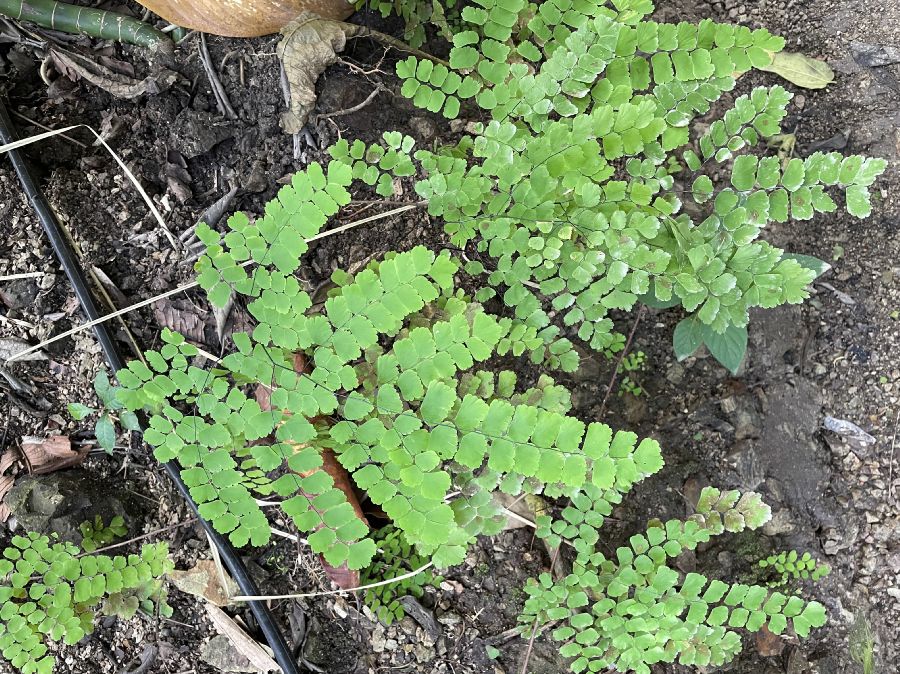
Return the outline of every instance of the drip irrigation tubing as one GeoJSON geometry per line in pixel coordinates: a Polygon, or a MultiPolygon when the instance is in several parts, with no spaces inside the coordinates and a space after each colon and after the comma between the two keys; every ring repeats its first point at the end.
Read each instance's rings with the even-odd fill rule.
{"type": "MultiPolygon", "coordinates": [[[[84,272],[61,227],[56,215],[43,192],[38,186],[24,157],[16,150],[8,150],[8,154],[24,191],[42,226],[88,320],[95,320],[101,317],[84,272]]],[[[162,465],[217,549],[222,560],[244,596],[259,596],[259,592],[234,547],[201,516],[180,474],[180,468],[173,460],[162,465]]],[[[265,602],[261,601],[248,601],[249,606],[283,674],[299,674],[294,657],[265,602]]],[[[101,322],[93,326],[94,333],[100,344],[106,360],[114,373],[126,365],[106,322],[101,322]]],[[[0,98],[0,143],[9,144],[19,139],[4,101],[0,98]]],[[[147,419],[141,418],[142,426],[147,419]]]]}

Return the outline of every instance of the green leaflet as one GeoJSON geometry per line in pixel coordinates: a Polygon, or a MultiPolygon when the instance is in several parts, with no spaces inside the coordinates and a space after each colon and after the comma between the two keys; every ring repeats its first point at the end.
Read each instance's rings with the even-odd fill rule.
{"type": "MultiPolygon", "coordinates": [[[[780,587],[786,585],[792,580],[810,579],[818,580],[830,573],[830,566],[819,562],[808,552],[801,554],[794,550],[774,554],[758,562],[758,567],[762,569],[768,569],[772,576],[770,583],[771,587],[780,587]]],[[[794,612],[794,616],[799,613],[799,608],[794,612]]]]}

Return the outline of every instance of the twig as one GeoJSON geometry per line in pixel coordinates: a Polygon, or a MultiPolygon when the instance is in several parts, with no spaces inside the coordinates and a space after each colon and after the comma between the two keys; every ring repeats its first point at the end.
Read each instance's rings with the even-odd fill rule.
{"type": "Polygon", "coordinates": [[[351,588],[309,593],[305,593],[278,595],[242,596],[235,596],[229,598],[233,601],[262,601],[276,599],[306,598],[355,592],[391,584],[397,582],[411,578],[434,566],[432,561],[414,570],[393,578],[373,583],[351,588]]]}
{"type": "Polygon", "coordinates": [[[355,24],[343,23],[341,25],[350,29],[347,34],[349,38],[358,37],[369,37],[394,48],[400,51],[412,54],[422,59],[426,59],[443,65],[449,68],[451,67],[449,62],[438,57],[418,49],[414,48],[398,39],[384,33],[372,29],[366,26],[360,26],[355,24]]]}
{"type": "Polygon", "coordinates": [[[0,276],[0,282],[4,282],[21,279],[34,278],[42,277],[46,273],[39,271],[33,272],[27,272],[15,274],[0,276]]]}
{"type": "Polygon", "coordinates": [[[206,43],[205,34],[201,32],[200,47],[200,52],[201,60],[213,91],[216,98],[217,106],[222,114],[229,119],[237,119],[237,116],[220,81],[213,65],[211,59],[206,43]]]}
{"type": "MultiPolygon", "coordinates": [[[[14,110],[11,111],[13,115],[33,125],[46,131],[53,131],[54,129],[28,117],[25,115],[14,110]]],[[[61,132],[60,137],[84,149],[87,149],[87,145],[61,132]]]]}
{"type": "Polygon", "coordinates": [[[609,396],[615,384],[619,369],[631,345],[637,327],[641,319],[647,305],[641,304],[635,318],[633,325],[622,350],[619,355],[600,408],[599,415],[603,416],[609,396]]]}
{"type": "Polygon", "coordinates": [[[317,118],[322,119],[351,114],[360,110],[369,105],[380,92],[388,90],[384,86],[379,83],[371,93],[367,97],[364,101],[352,107],[318,115],[317,118]]]}

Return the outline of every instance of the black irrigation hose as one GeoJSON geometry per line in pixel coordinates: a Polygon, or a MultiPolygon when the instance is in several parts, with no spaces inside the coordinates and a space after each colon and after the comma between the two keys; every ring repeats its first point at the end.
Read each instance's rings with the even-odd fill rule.
{"type": "MultiPolygon", "coordinates": [[[[37,185],[24,158],[15,149],[7,152],[23,188],[70,282],[87,318],[92,321],[101,317],[83,271],[68,242],[50,205],[42,191],[37,185]]],[[[230,543],[199,515],[198,509],[180,475],[179,466],[174,462],[166,462],[164,468],[218,550],[220,556],[244,596],[258,596],[259,592],[238,555],[230,543]]],[[[295,661],[287,644],[264,601],[248,601],[250,608],[256,619],[284,674],[299,674],[295,661]]],[[[114,372],[124,367],[124,361],[105,322],[93,325],[93,330],[101,346],[107,361],[114,372]]],[[[9,144],[18,139],[14,125],[10,118],[5,103],[0,98],[0,143],[9,144]]]]}

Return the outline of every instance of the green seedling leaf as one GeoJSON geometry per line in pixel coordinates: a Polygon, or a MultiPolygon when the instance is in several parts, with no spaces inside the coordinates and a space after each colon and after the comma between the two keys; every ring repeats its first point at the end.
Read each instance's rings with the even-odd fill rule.
{"type": "Polygon", "coordinates": [[[76,422],[84,419],[95,412],[95,409],[80,403],[67,403],[67,409],[70,415],[76,422]]]}
{"type": "Polygon", "coordinates": [[[107,414],[102,414],[98,419],[95,426],[95,435],[99,445],[108,453],[112,454],[115,445],[116,437],[116,432],[112,421],[107,414]]]}
{"type": "Polygon", "coordinates": [[[737,374],[746,352],[748,335],[746,327],[729,326],[724,333],[715,332],[711,327],[705,325],[701,327],[703,342],[714,357],[733,374],[737,374]]]}
{"type": "Polygon", "coordinates": [[[824,261],[813,256],[800,254],[786,253],[782,257],[782,259],[791,259],[795,260],[805,268],[814,271],[817,278],[824,274],[826,272],[831,269],[831,265],[824,261]]]}

